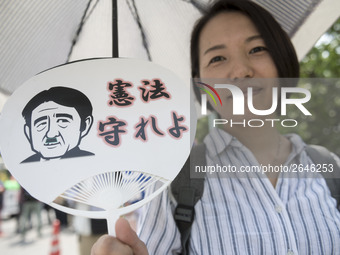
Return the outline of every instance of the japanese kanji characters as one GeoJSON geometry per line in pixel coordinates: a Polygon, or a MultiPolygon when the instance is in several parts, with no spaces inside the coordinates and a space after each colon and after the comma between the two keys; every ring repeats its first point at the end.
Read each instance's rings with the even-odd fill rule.
{"type": "MultiPolygon", "coordinates": [[[[182,134],[189,130],[183,123],[185,120],[184,116],[178,115],[174,110],[171,114],[172,126],[163,127],[158,126],[158,120],[157,116],[151,115],[147,117],[141,116],[137,119],[133,126],[134,128],[134,132],[133,136],[134,138],[146,143],[151,132],[155,135],[161,137],[168,135],[175,139],[181,138],[182,134]]],[[[107,117],[105,121],[98,121],[98,136],[103,138],[104,142],[110,146],[117,147],[121,144],[122,140],[121,135],[127,135],[128,122],[113,115],[107,117]]],[[[132,82],[120,78],[107,83],[107,88],[110,93],[108,103],[109,107],[131,107],[136,99],[131,93],[134,86],[132,82]]],[[[171,99],[171,95],[168,91],[164,83],[158,77],[153,79],[144,79],[140,81],[142,85],[137,87],[140,94],[140,98],[143,103],[149,103],[154,100],[167,99],[165,100],[171,99]]]]}
{"type": "MultiPolygon", "coordinates": [[[[121,120],[114,116],[109,116],[106,121],[100,121],[98,125],[98,135],[103,138],[106,143],[115,147],[119,146],[121,142],[120,135],[127,133],[125,127],[129,126],[125,120],[121,120]]],[[[138,122],[134,126],[135,131],[134,138],[138,139],[144,142],[148,141],[148,133],[151,131],[153,134],[161,137],[167,135],[158,125],[158,120],[156,116],[151,115],[147,118],[141,116],[138,122]]],[[[182,134],[189,130],[186,126],[181,123],[185,121],[184,116],[178,116],[176,112],[171,113],[172,120],[172,124],[167,130],[169,136],[175,139],[181,138],[182,134]]]]}
{"type": "Polygon", "coordinates": [[[129,82],[125,82],[121,79],[117,79],[113,82],[109,82],[108,85],[108,90],[112,92],[110,96],[110,99],[108,103],[110,106],[114,106],[113,105],[122,107],[123,106],[128,106],[132,104],[135,98],[129,94],[126,90],[126,88],[132,87],[132,84],[129,82]]]}

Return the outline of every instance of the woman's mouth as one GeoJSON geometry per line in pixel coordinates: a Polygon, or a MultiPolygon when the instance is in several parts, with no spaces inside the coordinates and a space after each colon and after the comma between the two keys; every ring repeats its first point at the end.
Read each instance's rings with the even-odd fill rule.
{"type": "MultiPolygon", "coordinates": [[[[241,89],[243,93],[245,99],[246,98],[248,97],[248,93],[253,96],[257,95],[262,92],[263,88],[257,87],[246,87],[248,88],[241,89]]],[[[231,94],[227,97],[228,101],[229,99],[233,99],[233,95],[231,94]]]]}

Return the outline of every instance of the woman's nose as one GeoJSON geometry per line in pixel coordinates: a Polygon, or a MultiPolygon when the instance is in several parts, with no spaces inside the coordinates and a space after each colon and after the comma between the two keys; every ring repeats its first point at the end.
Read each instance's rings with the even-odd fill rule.
{"type": "Polygon", "coordinates": [[[233,63],[231,63],[228,75],[229,80],[230,79],[235,79],[250,78],[254,77],[254,72],[253,68],[249,62],[245,57],[241,58],[238,58],[231,61],[233,63]]]}

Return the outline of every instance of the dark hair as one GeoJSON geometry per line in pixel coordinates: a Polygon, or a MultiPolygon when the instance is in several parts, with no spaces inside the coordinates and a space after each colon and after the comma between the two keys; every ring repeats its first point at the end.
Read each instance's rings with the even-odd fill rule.
{"type": "Polygon", "coordinates": [[[22,112],[22,116],[23,116],[27,125],[31,128],[31,123],[32,111],[37,107],[43,103],[51,101],[64,106],[71,107],[75,108],[79,115],[81,119],[81,124],[80,131],[83,131],[85,129],[86,125],[85,121],[88,116],[92,116],[92,105],[89,99],[81,92],[77,90],[71,88],[58,86],[59,87],[53,87],[48,90],[44,90],[36,95],[27,103],[22,112]]]}
{"type": "MultiPolygon", "coordinates": [[[[299,78],[299,62],[293,45],[289,37],[279,24],[269,12],[257,4],[252,1],[244,0],[219,0],[214,3],[211,8],[209,8],[197,22],[192,32],[191,39],[191,74],[193,78],[200,77],[199,70],[199,40],[200,34],[205,25],[214,17],[220,13],[234,11],[240,12],[246,15],[254,24],[262,37],[278,71],[279,78],[299,78]]],[[[200,101],[200,93],[198,87],[194,86],[196,98],[200,101]]]]}

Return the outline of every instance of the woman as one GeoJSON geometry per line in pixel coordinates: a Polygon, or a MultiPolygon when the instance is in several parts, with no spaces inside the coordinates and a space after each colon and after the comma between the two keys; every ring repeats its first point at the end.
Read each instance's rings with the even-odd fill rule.
{"type": "MultiPolygon", "coordinates": [[[[286,178],[278,173],[271,175],[265,175],[260,178],[224,178],[220,175],[205,180],[203,197],[195,206],[195,219],[192,227],[189,246],[189,254],[340,254],[340,216],[323,178],[286,178]]],[[[193,30],[191,46],[192,76],[203,78],[223,78],[230,79],[240,85],[243,92],[247,88],[242,81],[259,78],[268,80],[277,78],[298,77],[299,71],[298,62],[292,45],[287,36],[270,14],[252,2],[244,0],[220,0],[200,20],[193,30]]],[[[283,136],[274,128],[267,124],[260,128],[238,127],[223,126],[223,130],[214,128],[205,139],[207,164],[234,165],[240,166],[298,164],[308,165],[312,163],[305,150],[303,141],[296,135],[283,136]]],[[[145,213],[141,220],[139,239],[129,228],[124,219],[117,222],[117,239],[103,236],[93,248],[92,254],[149,254],[175,254],[180,251],[180,235],[173,219],[172,211],[173,207],[168,194],[164,193],[144,207],[145,213]]],[[[272,83],[266,84],[262,83],[254,89],[254,105],[258,109],[270,109],[272,83]]],[[[218,91],[222,99],[223,108],[211,104],[213,110],[223,119],[230,119],[230,113],[224,109],[233,102],[226,90],[218,91]]],[[[252,118],[252,114],[246,110],[244,118],[252,118]]]]}

